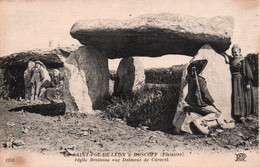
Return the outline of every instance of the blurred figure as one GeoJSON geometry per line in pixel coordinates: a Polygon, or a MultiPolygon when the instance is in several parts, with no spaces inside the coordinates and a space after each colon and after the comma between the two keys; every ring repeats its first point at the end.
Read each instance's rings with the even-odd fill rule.
{"type": "Polygon", "coordinates": [[[31,84],[32,71],[33,67],[34,69],[35,63],[34,61],[30,61],[29,60],[28,65],[27,69],[24,72],[24,77],[25,93],[25,100],[29,100],[31,99],[31,95],[32,83],[31,84]]]}
{"type": "Polygon", "coordinates": [[[55,102],[58,103],[62,101],[63,97],[64,81],[63,83],[64,79],[61,75],[59,70],[58,69],[54,69],[52,74],[51,77],[51,87],[47,89],[46,95],[47,99],[51,102],[55,102]]]}
{"type": "Polygon", "coordinates": [[[51,86],[53,87],[57,87],[63,84],[63,80],[61,76],[60,75],[60,71],[58,69],[54,69],[53,72],[53,74],[51,78],[51,86]]]}
{"type": "Polygon", "coordinates": [[[42,85],[40,87],[40,91],[39,98],[42,100],[46,100],[46,88],[50,87],[51,85],[51,78],[49,73],[46,67],[42,62],[41,64],[41,69],[43,72],[44,78],[43,76],[42,85]]]}

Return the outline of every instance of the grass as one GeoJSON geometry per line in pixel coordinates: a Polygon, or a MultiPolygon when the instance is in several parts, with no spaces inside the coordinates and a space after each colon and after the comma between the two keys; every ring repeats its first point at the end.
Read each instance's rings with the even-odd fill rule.
{"type": "Polygon", "coordinates": [[[177,68],[159,69],[150,69],[145,71],[146,77],[146,84],[143,89],[133,94],[129,98],[125,99],[117,97],[111,97],[109,104],[105,110],[105,116],[110,119],[119,118],[127,122],[128,125],[136,127],[139,126],[148,126],[152,130],[160,130],[166,132],[171,133],[173,129],[172,122],[174,116],[179,98],[181,81],[182,72],[183,66],[179,66],[177,68]]]}

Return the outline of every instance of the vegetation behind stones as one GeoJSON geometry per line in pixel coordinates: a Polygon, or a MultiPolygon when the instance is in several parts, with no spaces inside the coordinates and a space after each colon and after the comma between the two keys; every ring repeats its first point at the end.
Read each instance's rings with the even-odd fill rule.
{"type": "MultiPolygon", "coordinates": [[[[141,90],[137,92],[127,99],[123,99],[119,97],[112,97],[109,104],[106,109],[106,116],[111,119],[119,118],[127,122],[127,124],[135,127],[138,126],[147,126],[153,130],[159,130],[171,133],[174,127],[171,127],[174,114],[178,103],[181,83],[181,79],[184,65],[179,65],[169,68],[151,69],[145,70],[146,79],[146,83],[145,87],[141,90]]],[[[113,81],[116,73],[112,71],[110,76],[113,81]]]]}
{"type": "MultiPolygon", "coordinates": [[[[124,99],[117,97],[112,97],[106,109],[105,113],[108,118],[112,119],[119,118],[125,121],[132,126],[148,126],[152,130],[160,130],[166,132],[172,133],[173,127],[171,126],[174,115],[175,114],[179,98],[180,92],[181,81],[182,73],[184,69],[185,65],[177,65],[170,68],[149,69],[145,70],[146,79],[146,83],[145,88],[134,94],[131,98],[124,99]]],[[[249,62],[253,72],[254,78],[253,85],[258,87],[258,54],[250,54],[246,57],[249,62]]],[[[110,79],[114,80],[116,76],[116,71],[111,71],[110,79]]]]}
{"type": "Polygon", "coordinates": [[[259,83],[258,78],[259,78],[258,69],[259,71],[258,67],[259,69],[258,64],[258,55],[259,55],[258,53],[256,54],[251,53],[247,55],[246,58],[248,61],[252,70],[254,78],[252,83],[254,87],[258,87],[259,83]]]}
{"type": "Polygon", "coordinates": [[[182,74],[184,67],[184,65],[176,65],[169,68],[165,68],[149,69],[145,70],[146,79],[146,83],[163,84],[175,84],[175,83],[179,84],[182,74]]]}

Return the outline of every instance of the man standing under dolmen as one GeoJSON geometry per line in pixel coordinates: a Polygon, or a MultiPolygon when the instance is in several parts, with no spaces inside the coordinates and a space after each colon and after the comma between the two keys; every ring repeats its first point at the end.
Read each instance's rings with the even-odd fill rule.
{"type": "Polygon", "coordinates": [[[43,83],[45,77],[43,69],[40,67],[44,64],[40,61],[35,61],[35,66],[32,70],[32,76],[31,81],[32,85],[31,92],[32,96],[31,100],[35,100],[38,101],[40,96],[40,90],[43,83]]]}

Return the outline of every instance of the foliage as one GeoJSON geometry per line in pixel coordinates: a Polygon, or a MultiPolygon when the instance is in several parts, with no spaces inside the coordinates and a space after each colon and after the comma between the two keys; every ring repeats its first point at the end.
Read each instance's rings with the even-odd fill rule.
{"type": "Polygon", "coordinates": [[[146,83],[164,84],[170,84],[174,83],[180,79],[181,78],[184,67],[184,65],[176,65],[169,68],[163,68],[151,69],[145,70],[146,79],[146,83]]]}
{"type": "MultiPolygon", "coordinates": [[[[138,126],[147,126],[153,130],[159,130],[171,133],[173,129],[172,125],[172,121],[176,110],[180,92],[181,79],[184,65],[177,65],[170,68],[149,69],[145,70],[146,80],[146,84],[144,88],[124,99],[119,97],[112,97],[109,102],[109,104],[106,108],[105,116],[110,119],[119,118],[127,122],[127,124],[135,127],[138,126]]],[[[116,71],[110,71],[110,79],[115,81],[116,75],[116,71]]]]}
{"type": "Polygon", "coordinates": [[[126,121],[130,125],[135,127],[138,126],[147,126],[153,130],[161,130],[169,133],[172,128],[172,120],[177,106],[180,90],[180,84],[172,85],[162,85],[158,84],[156,85],[146,85],[141,91],[137,92],[127,99],[123,99],[118,97],[112,97],[110,103],[106,109],[106,116],[111,119],[115,118],[119,118],[126,121]]]}
{"type": "Polygon", "coordinates": [[[258,55],[260,54],[256,53],[258,54],[253,54],[251,53],[247,55],[246,58],[246,59],[249,63],[253,73],[254,78],[253,81],[253,86],[258,87],[259,84],[258,81],[259,76],[258,71],[259,67],[258,66],[258,55]]]}

